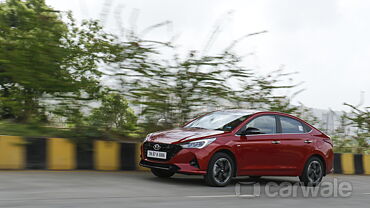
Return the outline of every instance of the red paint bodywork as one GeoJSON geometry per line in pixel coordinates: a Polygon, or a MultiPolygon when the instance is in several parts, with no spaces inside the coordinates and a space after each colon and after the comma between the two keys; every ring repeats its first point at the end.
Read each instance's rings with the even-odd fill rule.
{"type": "Polygon", "coordinates": [[[141,149],[141,159],[148,162],[175,165],[180,168],[178,172],[188,174],[206,174],[208,163],[213,155],[219,151],[225,151],[232,155],[235,161],[236,167],[236,176],[250,175],[273,176],[301,176],[305,163],[310,157],[314,155],[318,156],[322,159],[325,166],[326,174],[333,172],[333,156],[332,143],[329,137],[301,119],[295,117],[287,114],[275,112],[259,112],[253,114],[231,132],[226,132],[214,130],[199,129],[179,128],[167,131],[153,133],[150,137],[148,141],[160,143],[173,144],[179,144],[186,140],[187,142],[205,138],[217,138],[214,142],[202,149],[181,149],[174,157],[167,161],[160,161],[148,159],[143,152],[143,146],[141,149]],[[240,128],[256,117],[264,114],[287,116],[298,120],[312,128],[310,132],[298,134],[285,134],[281,133],[272,135],[252,135],[240,136],[236,134],[240,128]],[[198,160],[199,168],[192,166],[189,162],[194,159],[198,160]],[[312,140],[312,143],[304,143],[305,140],[312,140]],[[273,144],[272,141],[280,141],[280,144],[273,144]]]}

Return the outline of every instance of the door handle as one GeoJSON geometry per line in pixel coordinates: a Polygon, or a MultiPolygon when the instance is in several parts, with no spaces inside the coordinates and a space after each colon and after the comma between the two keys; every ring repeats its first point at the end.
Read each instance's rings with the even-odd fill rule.
{"type": "Polygon", "coordinates": [[[280,141],[272,141],[272,144],[280,144],[280,141]]]}
{"type": "Polygon", "coordinates": [[[306,140],[303,142],[308,144],[314,142],[311,140],[306,140]]]}

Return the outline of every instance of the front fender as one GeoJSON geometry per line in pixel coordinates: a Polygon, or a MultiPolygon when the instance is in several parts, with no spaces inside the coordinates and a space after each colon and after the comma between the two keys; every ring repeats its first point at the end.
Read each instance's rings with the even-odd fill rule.
{"type": "Polygon", "coordinates": [[[211,159],[215,153],[222,151],[226,151],[232,154],[235,164],[237,167],[237,162],[235,159],[235,153],[233,149],[228,146],[224,145],[214,144],[213,143],[203,149],[195,150],[198,152],[194,152],[197,158],[200,170],[205,170],[205,172],[208,168],[208,165],[211,159]]]}

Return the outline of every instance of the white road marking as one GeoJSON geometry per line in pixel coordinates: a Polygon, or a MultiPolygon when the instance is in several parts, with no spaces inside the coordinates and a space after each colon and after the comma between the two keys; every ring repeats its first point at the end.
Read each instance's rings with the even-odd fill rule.
{"type": "Polygon", "coordinates": [[[239,197],[243,198],[243,197],[247,198],[254,197],[258,197],[258,195],[207,195],[209,196],[203,195],[199,195],[201,196],[187,196],[185,197],[192,198],[235,198],[239,197]]]}
{"type": "Polygon", "coordinates": [[[261,195],[239,195],[238,197],[244,198],[242,197],[249,198],[258,197],[261,195]]]}
{"type": "Polygon", "coordinates": [[[365,195],[370,195],[370,193],[362,193],[365,195]]]}

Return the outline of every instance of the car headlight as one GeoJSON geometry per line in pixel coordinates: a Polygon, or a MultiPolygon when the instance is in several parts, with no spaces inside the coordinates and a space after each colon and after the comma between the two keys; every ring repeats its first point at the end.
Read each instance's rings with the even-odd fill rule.
{"type": "Polygon", "coordinates": [[[147,135],[143,142],[145,142],[151,137],[152,133],[151,133],[147,135]]]}
{"type": "Polygon", "coordinates": [[[199,149],[203,148],[207,146],[216,140],[216,138],[207,138],[209,139],[204,139],[198,140],[183,144],[179,145],[183,148],[195,148],[199,149]]]}

